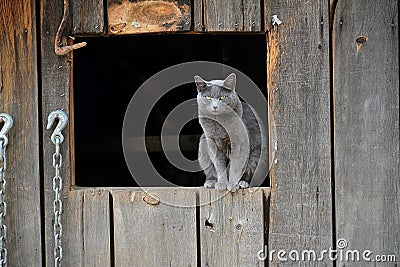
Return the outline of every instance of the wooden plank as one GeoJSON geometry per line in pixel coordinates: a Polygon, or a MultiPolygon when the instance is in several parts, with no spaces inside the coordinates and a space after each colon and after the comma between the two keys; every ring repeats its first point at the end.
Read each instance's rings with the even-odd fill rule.
{"type": "Polygon", "coordinates": [[[111,229],[110,220],[110,213],[109,196],[110,194],[108,190],[97,190],[88,190],[84,193],[83,210],[83,222],[84,244],[83,248],[85,254],[83,266],[111,266],[111,244],[110,233],[111,229]]]}
{"type": "Polygon", "coordinates": [[[116,191],[112,192],[113,201],[114,223],[115,266],[197,266],[196,210],[196,190],[190,189],[185,190],[172,188],[170,189],[152,189],[150,193],[156,195],[160,201],[158,204],[152,205],[147,203],[157,203],[150,200],[144,201],[146,194],[142,192],[116,191]],[[166,204],[171,202],[181,205],[191,205],[192,207],[182,207],[166,204]]]}
{"type": "MultiPolygon", "coordinates": [[[[276,1],[265,1],[265,7],[268,49],[267,61],[269,102],[271,110],[270,127],[276,126],[270,141],[270,148],[274,150],[273,167],[271,173],[271,201],[269,237],[269,249],[278,251],[282,249],[286,251],[310,249],[321,251],[332,246],[332,209],[331,186],[331,146],[330,123],[329,41],[329,5],[323,1],[298,1],[278,0],[276,1]],[[271,26],[272,15],[277,15],[283,24],[271,26]]],[[[274,266],[281,262],[275,257],[269,265],[274,266]]]]}
{"type": "MultiPolygon", "coordinates": [[[[63,209],[62,220],[63,230],[62,243],[63,253],[62,266],[84,266],[85,255],[84,254],[84,236],[83,211],[82,213],[83,207],[84,191],[78,192],[62,192],[63,209]]],[[[46,227],[45,231],[46,249],[46,266],[54,266],[54,260],[53,251],[54,243],[52,219],[53,217],[52,208],[50,212],[50,207],[46,211],[46,227]]],[[[46,206],[48,201],[51,201],[52,195],[50,196],[46,196],[46,206]]]]}
{"type": "Polygon", "coordinates": [[[263,191],[260,189],[240,190],[235,193],[222,192],[214,190],[201,189],[200,192],[200,201],[201,205],[200,212],[200,232],[201,266],[258,266],[262,265],[257,257],[257,253],[264,248],[264,228],[263,191]]]}
{"type": "Polygon", "coordinates": [[[109,27],[108,32],[111,34],[128,34],[137,33],[160,32],[173,32],[186,31],[190,30],[191,24],[191,0],[180,0],[176,1],[170,0],[131,1],[127,0],[108,0],[108,6],[107,10],[108,16],[108,23],[109,27]]]}
{"type": "MultiPolygon", "coordinates": [[[[335,154],[336,232],[337,238],[346,238],[349,249],[370,250],[376,255],[397,254],[397,262],[400,256],[400,232],[399,191],[400,185],[399,170],[399,62],[398,1],[387,1],[359,0],[357,1],[338,1],[335,12],[333,24],[333,43],[334,55],[333,59],[335,106],[335,154]]],[[[365,266],[361,263],[353,266],[365,266]]]]}
{"type": "Polygon", "coordinates": [[[8,134],[9,142],[7,151],[6,192],[7,214],[5,220],[7,228],[6,247],[8,251],[8,266],[42,266],[41,249],[40,185],[39,155],[38,94],[36,26],[36,1],[0,1],[0,112],[6,112],[14,118],[14,125],[8,134]]]}
{"type": "MultiPolygon", "coordinates": [[[[206,31],[261,31],[261,12],[260,1],[256,0],[237,0],[231,1],[209,0],[204,0],[201,2],[204,21],[194,21],[195,26],[201,23],[206,31]]],[[[199,14],[194,18],[200,19],[199,14]]],[[[198,10],[194,13],[198,14],[198,10]]],[[[197,7],[200,5],[198,2],[197,7]]]]}
{"type": "MultiPolygon", "coordinates": [[[[109,191],[106,189],[86,189],[77,191],[68,191],[63,197],[63,206],[64,212],[62,216],[63,234],[62,239],[63,255],[62,266],[111,266],[111,246],[110,231],[111,231],[110,220],[109,191]]],[[[51,254],[49,261],[45,262],[49,266],[54,266],[53,254],[51,254]]],[[[46,245],[52,250],[54,237],[49,244],[46,240],[46,245]]],[[[51,231],[46,234],[52,237],[51,231]]]]}
{"type": "MultiPolygon", "coordinates": [[[[63,1],[41,0],[40,3],[41,33],[42,31],[41,46],[42,97],[43,145],[44,196],[45,220],[45,240],[46,266],[54,266],[54,258],[53,251],[54,247],[53,226],[53,207],[54,193],[52,189],[52,179],[55,173],[52,164],[52,155],[55,151],[55,147],[50,140],[51,131],[45,128],[48,114],[52,111],[60,108],[70,115],[70,95],[72,60],[72,55],[57,56],[54,51],[54,37],[62,17],[63,11],[63,1]]],[[[62,264],[68,266],[82,266],[84,259],[84,252],[83,247],[84,241],[82,220],[83,212],[83,194],[71,193],[70,186],[72,185],[71,174],[70,134],[74,133],[69,131],[70,123],[63,132],[65,138],[64,142],[61,146],[61,151],[63,158],[63,165],[61,169],[61,174],[64,184],[61,196],[63,203],[63,212],[61,221],[63,225],[63,234],[62,238],[63,256],[62,264]]],[[[68,32],[70,27],[67,27],[66,32],[68,32]]]]}
{"type": "Polygon", "coordinates": [[[73,26],[73,32],[75,35],[96,34],[100,34],[105,33],[105,15],[103,3],[103,0],[73,0],[72,4],[73,14],[72,12],[73,26]]]}
{"type": "Polygon", "coordinates": [[[194,0],[193,3],[193,11],[194,31],[201,32],[205,30],[205,28],[203,18],[204,4],[204,0],[194,0]]]}

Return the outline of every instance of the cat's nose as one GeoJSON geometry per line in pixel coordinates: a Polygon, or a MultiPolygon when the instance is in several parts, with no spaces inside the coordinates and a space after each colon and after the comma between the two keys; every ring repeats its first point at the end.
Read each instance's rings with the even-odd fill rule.
{"type": "Polygon", "coordinates": [[[217,109],[218,105],[218,101],[214,99],[212,101],[212,107],[215,111],[217,109]]]}

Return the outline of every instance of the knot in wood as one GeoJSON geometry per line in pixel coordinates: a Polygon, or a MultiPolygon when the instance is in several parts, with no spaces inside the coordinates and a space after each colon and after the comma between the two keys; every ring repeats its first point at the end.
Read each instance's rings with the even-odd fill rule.
{"type": "Polygon", "coordinates": [[[363,44],[367,41],[367,37],[366,37],[362,35],[361,35],[356,38],[356,42],[359,44],[363,44]]]}
{"type": "Polygon", "coordinates": [[[160,203],[160,199],[157,195],[153,194],[146,194],[142,199],[144,202],[150,205],[158,205],[160,203]]]}

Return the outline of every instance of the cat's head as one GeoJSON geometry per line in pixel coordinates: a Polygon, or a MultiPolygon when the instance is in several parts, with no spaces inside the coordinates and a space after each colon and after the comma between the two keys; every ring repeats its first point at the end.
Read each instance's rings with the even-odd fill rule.
{"type": "Polygon", "coordinates": [[[224,80],[216,80],[206,81],[199,76],[194,77],[198,92],[197,98],[198,106],[200,112],[212,115],[217,115],[230,113],[234,111],[240,101],[237,94],[235,89],[236,83],[236,76],[233,72],[224,80]]]}

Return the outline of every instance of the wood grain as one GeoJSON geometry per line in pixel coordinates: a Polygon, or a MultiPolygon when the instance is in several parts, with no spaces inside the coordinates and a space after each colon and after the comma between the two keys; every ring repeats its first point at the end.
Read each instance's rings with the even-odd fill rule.
{"type": "Polygon", "coordinates": [[[94,266],[98,267],[102,266],[106,267],[111,266],[111,242],[110,235],[111,231],[110,218],[110,201],[109,196],[110,194],[108,190],[98,190],[94,189],[92,190],[88,190],[84,193],[83,218],[83,222],[84,244],[83,248],[85,254],[83,266],[94,266]]]}
{"type": "MultiPolygon", "coordinates": [[[[265,2],[265,8],[268,48],[267,62],[269,102],[273,118],[269,118],[270,123],[275,122],[276,130],[270,141],[270,148],[274,149],[273,168],[271,174],[271,201],[269,237],[269,249],[278,251],[282,249],[289,251],[293,249],[299,250],[310,249],[321,251],[332,246],[332,216],[330,106],[329,58],[329,5],[323,1],[295,1],[280,0],[265,2]],[[277,15],[282,22],[279,26],[271,24],[272,15],[277,15]]],[[[269,266],[277,266],[276,256],[269,266]]]]}
{"type": "Polygon", "coordinates": [[[264,249],[264,230],[263,189],[240,190],[233,194],[226,191],[221,192],[214,190],[201,189],[200,192],[200,202],[202,205],[200,209],[200,230],[201,266],[263,266],[264,263],[258,260],[257,255],[258,251],[264,249]]]}
{"type": "Polygon", "coordinates": [[[40,187],[39,160],[38,88],[36,28],[36,1],[0,1],[0,112],[5,112],[13,116],[14,124],[8,134],[9,142],[7,151],[6,192],[7,214],[5,220],[7,228],[6,247],[8,251],[8,266],[42,266],[41,249],[40,187]]]}
{"type": "Polygon", "coordinates": [[[73,13],[72,11],[73,27],[73,32],[75,35],[100,34],[105,33],[105,15],[103,3],[103,0],[73,0],[72,5],[73,13]]]}
{"type": "Polygon", "coordinates": [[[377,254],[396,254],[400,258],[400,215],[399,190],[400,186],[399,171],[399,74],[398,1],[363,1],[338,1],[333,22],[333,45],[334,55],[333,59],[335,106],[335,152],[336,232],[337,238],[345,238],[352,249],[368,249],[377,254]]]}
{"type": "Polygon", "coordinates": [[[193,27],[194,31],[199,32],[201,32],[205,30],[204,22],[203,20],[204,4],[204,0],[194,0],[193,3],[193,19],[194,23],[193,27]]]}
{"type": "MultiPolygon", "coordinates": [[[[55,151],[55,147],[50,140],[51,130],[45,130],[48,115],[52,110],[61,109],[70,116],[70,95],[72,60],[72,55],[58,56],[54,53],[54,39],[58,25],[63,13],[63,1],[58,1],[40,0],[41,34],[41,60],[42,82],[42,99],[43,143],[44,197],[45,233],[45,240],[46,266],[54,266],[53,248],[54,244],[53,229],[53,207],[54,193],[52,189],[52,178],[54,175],[54,170],[52,164],[52,155],[55,151]]],[[[82,266],[84,261],[82,216],[83,212],[83,194],[71,193],[70,188],[72,184],[70,162],[70,135],[74,131],[69,131],[70,123],[63,131],[65,138],[64,142],[61,146],[61,151],[63,158],[63,165],[61,169],[61,174],[64,184],[61,194],[64,211],[62,215],[63,233],[62,239],[63,253],[63,259],[62,264],[68,266],[82,266]]],[[[66,30],[66,33],[70,30],[69,26],[66,30]]]]}
{"type": "Polygon", "coordinates": [[[152,198],[143,199],[147,196],[144,192],[130,191],[119,191],[117,190],[112,192],[113,202],[114,226],[115,266],[197,266],[196,207],[196,190],[168,189],[151,189],[150,193],[156,195],[160,202],[154,201],[150,201],[152,198]],[[193,205],[189,208],[173,206],[166,204],[172,202],[184,205],[193,205]]]}
{"type": "Polygon", "coordinates": [[[137,33],[160,32],[171,32],[188,31],[191,27],[191,0],[180,0],[176,1],[168,0],[132,1],[126,0],[108,0],[108,6],[107,10],[108,16],[108,32],[111,34],[128,34],[137,33]]]}
{"type": "Polygon", "coordinates": [[[260,1],[256,0],[237,0],[231,1],[209,0],[196,0],[196,2],[202,2],[195,4],[195,14],[196,14],[194,23],[195,25],[195,30],[199,29],[196,25],[200,24],[204,26],[204,31],[261,31],[261,10],[260,1]],[[198,15],[201,7],[202,16],[198,15]]]}

